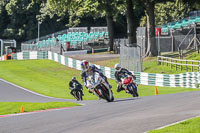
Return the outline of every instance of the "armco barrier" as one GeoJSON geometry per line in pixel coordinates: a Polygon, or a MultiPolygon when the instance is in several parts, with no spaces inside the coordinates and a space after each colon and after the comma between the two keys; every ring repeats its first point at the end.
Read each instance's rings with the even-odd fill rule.
{"type": "Polygon", "coordinates": [[[33,59],[48,59],[48,53],[46,52],[34,51],[30,51],[32,52],[21,52],[14,54],[12,54],[12,59],[20,60],[33,59]]]}
{"type": "MultiPolygon", "coordinates": [[[[176,87],[177,87],[196,88],[195,84],[200,83],[200,73],[198,72],[190,72],[179,74],[156,74],[140,72],[131,72],[135,75],[136,75],[137,80],[135,81],[139,84],[157,86],[176,87]]],[[[81,62],[80,60],[76,60],[71,58],[60,55],[56,53],[48,52],[48,59],[51,60],[55,61],[72,68],[79,70],[81,70],[80,64],[81,62]]],[[[101,69],[108,78],[114,79],[114,75],[115,69],[107,67],[96,65],[97,67],[101,69]]]]}
{"type": "MultiPolygon", "coordinates": [[[[136,82],[139,84],[157,86],[176,87],[195,88],[196,88],[195,84],[200,84],[200,72],[190,72],[179,74],[156,74],[140,72],[132,72],[136,77],[137,78],[136,82]]],[[[33,51],[31,52],[24,52],[13,54],[12,57],[14,59],[20,60],[27,59],[47,59],[52,60],[69,67],[79,70],[81,70],[81,64],[80,66],[81,61],[80,60],[76,60],[72,58],[71,58],[55,53],[48,51],[50,52],[41,52],[33,51]]],[[[114,79],[114,75],[115,69],[107,67],[96,65],[98,68],[102,69],[103,73],[109,78],[114,79]]]]}

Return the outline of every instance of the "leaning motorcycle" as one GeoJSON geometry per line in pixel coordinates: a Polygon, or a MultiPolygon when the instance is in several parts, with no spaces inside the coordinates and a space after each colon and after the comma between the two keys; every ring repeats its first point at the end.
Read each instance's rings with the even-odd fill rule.
{"type": "Polygon", "coordinates": [[[73,86],[75,86],[75,88],[79,88],[80,89],[75,89],[73,93],[73,95],[77,100],[77,101],[81,100],[82,102],[83,98],[82,85],[81,87],[79,86],[75,83],[73,83],[73,86]]]}
{"type": "Polygon", "coordinates": [[[77,101],[81,100],[82,101],[83,100],[82,95],[82,90],[75,90],[74,92],[74,96],[77,100],[77,101]]]}
{"type": "Polygon", "coordinates": [[[111,102],[114,101],[114,97],[112,91],[109,87],[109,86],[106,82],[104,78],[103,80],[103,76],[102,78],[98,73],[95,72],[93,75],[89,76],[88,75],[87,83],[87,87],[92,90],[93,90],[93,93],[99,97],[106,100],[107,102],[111,102]]]}
{"type": "Polygon", "coordinates": [[[121,77],[122,82],[122,86],[126,92],[130,94],[134,97],[138,97],[139,96],[137,90],[137,85],[135,81],[132,76],[128,75],[124,76],[122,79],[121,77]]]}

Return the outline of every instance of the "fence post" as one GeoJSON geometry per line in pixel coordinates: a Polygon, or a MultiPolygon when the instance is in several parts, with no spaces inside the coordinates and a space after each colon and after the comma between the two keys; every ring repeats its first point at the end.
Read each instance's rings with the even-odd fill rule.
{"type": "Polygon", "coordinates": [[[162,58],[162,65],[164,65],[164,58],[162,58]]]}
{"type": "Polygon", "coordinates": [[[198,68],[199,68],[199,71],[197,72],[200,72],[200,64],[198,68]]]}
{"type": "Polygon", "coordinates": [[[172,63],[172,58],[171,60],[171,70],[173,66],[172,63]]]}
{"type": "Polygon", "coordinates": [[[160,63],[159,58],[161,57],[157,56],[157,64],[160,65],[160,63]]]}
{"type": "Polygon", "coordinates": [[[175,61],[176,65],[175,63],[176,70],[177,72],[177,60],[175,61]]]}
{"type": "Polygon", "coordinates": [[[188,71],[187,64],[187,59],[186,62],[186,71],[188,71]]]}
{"type": "Polygon", "coordinates": [[[193,61],[191,61],[191,69],[193,73],[193,61]]]}
{"type": "Polygon", "coordinates": [[[180,64],[181,70],[182,72],[182,59],[181,61],[181,66],[180,64]]]}
{"type": "Polygon", "coordinates": [[[166,62],[167,61],[166,63],[168,67],[168,58],[166,58],[166,62]]]}

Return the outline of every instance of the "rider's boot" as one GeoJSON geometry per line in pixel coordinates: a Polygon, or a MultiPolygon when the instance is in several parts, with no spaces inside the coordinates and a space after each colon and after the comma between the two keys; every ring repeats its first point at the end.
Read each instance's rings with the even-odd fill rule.
{"type": "Polygon", "coordinates": [[[93,93],[93,92],[90,88],[88,91],[89,93],[93,93]]]}
{"type": "Polygon", "coordinates": [[[94,90],[93,94],[95,94],[98,98],[98,100],[101,100],[101,98],[94,90]]]}
{"type": "Polygon", "coordinates": [[[128,88],[125,88],[126,93],[130,93],[129,92],[128,88]]]}

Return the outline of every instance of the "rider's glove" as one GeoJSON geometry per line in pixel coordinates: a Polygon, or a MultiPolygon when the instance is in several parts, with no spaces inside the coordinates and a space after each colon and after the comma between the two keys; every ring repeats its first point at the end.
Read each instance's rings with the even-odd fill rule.
{"type": "Polygon", "coordinates": [[[98,74],[102,77],[104,77],[103,73],[101,72],[98,74]]]}
{"type": "Polygon", "coordinates": [[[136,79],[136,75],[135,77],[132,73],[131,76],[132,76],[135,81],[136,79]]]}

